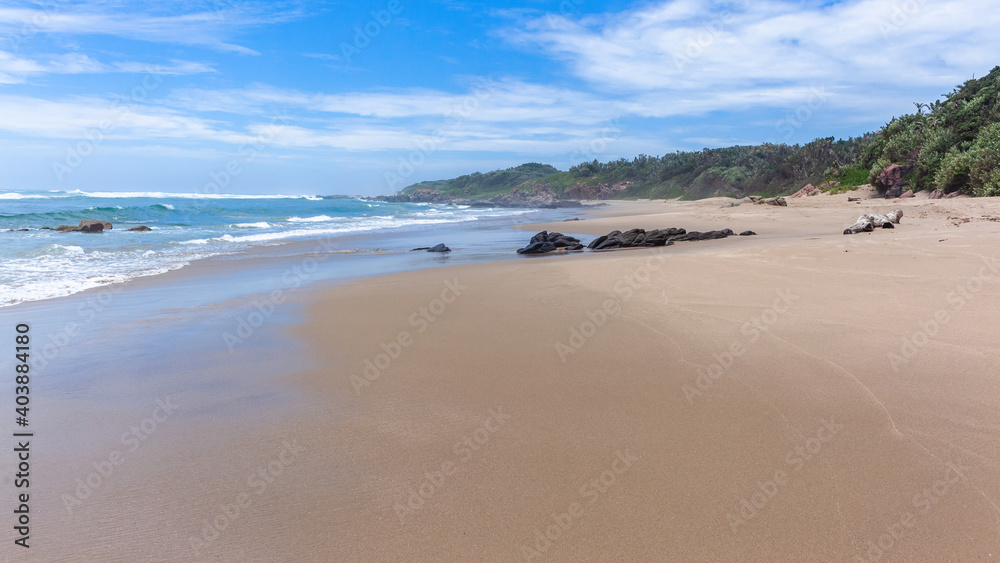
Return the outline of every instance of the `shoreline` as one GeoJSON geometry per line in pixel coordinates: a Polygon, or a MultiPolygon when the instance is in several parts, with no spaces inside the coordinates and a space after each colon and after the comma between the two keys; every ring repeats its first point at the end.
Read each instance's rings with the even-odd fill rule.
{"type": "MultiPolygon", "coordinates": [[[[1000,200],[906,202],[904,222],[896,229],[844,237],[839,231],[869,208],[818,195],[786,208],[720,208],[717,202],[641,202],[603,209],[608,218],[520,226],[519,241],[542,229],[592,235],[628,227],[751,228],[760,236],[680,243],[666,248],[483,262],[316,283],[289,294],[284,322],[269,322],[235,355],[226,352],[218,335],[248,303],[227,301],[178,313],[164,324],[136,324],[136,342],[164,340],[152,355],[93,357],[63,363],[96,369],[129,359],[105,385],[130,391],[112,403],[54,388],[38,410],[61,409],[49,431],[75,423],[74,436],[92,436],[60,455],[67,463],[42,465],[48,498],[36,509],[52,517],[37,532],[51,539],[43,560],[167,558],[173,560],[354,560],[482,558],[505,560],[660,559],[852,559],[891,530],[901,530],[882,560],[970,559],[999,551],[1000,511],[988,500],[1000,498],[1000,422],[995,370],[1000,354],[992,340],[1000,275],[986,275],[961,308],[948,300],[955,287],[976,277],[1000,225],[987,219],[951,226],[949,216],[1000,215],[1000,200]],[[118,447],[118,434],[150,413],[165,394],[180,407],[81,507],[68,515],[60,497],[118,447]],[[949,315],[910,358],[899,342],[925,328],[939,310],[949,315]],[[166,355],[184,341],[216,349],[185,357],[166,355]],[[132,542],[108,545],[103,528],[129,528],[132,542]],[[222,531],[215,518],[234,506],[240,511],[222,531]],[[930,487],[931,510],[912,501],[930,487]],[[933,492],[937,481],[948,483],[943,495],[933,492]]],[[[180,291],[236,280],[257,262],[220,261],[180,285],[180,291]]],[[[157,294],[164,304],[184,298],[170,283],[124,284],[125,301],[157,294]]]]}

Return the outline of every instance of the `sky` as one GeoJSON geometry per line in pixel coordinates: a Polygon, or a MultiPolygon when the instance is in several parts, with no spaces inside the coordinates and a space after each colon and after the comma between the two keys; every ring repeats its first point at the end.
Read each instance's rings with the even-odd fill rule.
{"type": "Polygon", "coordinates": [[[819,137],[856,137],[943,95],[968,79],[984,75],[1000,62],[1000,12],[991,0],[741,0],[737,2],[533,0],[482,3],[453,0],[298,1],[186,0],[153,3],[124,0],[5,0],[0,7],[0,189],[387,195],[413,183],[541,161],[563,170],[580,162],[759,143],[804,143],[819,137]]]}

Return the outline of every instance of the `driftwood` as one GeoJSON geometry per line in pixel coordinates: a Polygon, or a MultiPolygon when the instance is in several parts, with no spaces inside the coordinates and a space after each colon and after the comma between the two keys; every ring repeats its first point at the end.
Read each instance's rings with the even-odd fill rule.
{"type": "Polygon", "coordinates": [[[877,228],[894,228],[894,224],[899,224],[903,215],[903,211],[899,209],[884,215],[876,214],[868,214],[860,216],[855,224],[844,230],[844,235],[855,234],[862,232],[870,232],[877,228]]]}

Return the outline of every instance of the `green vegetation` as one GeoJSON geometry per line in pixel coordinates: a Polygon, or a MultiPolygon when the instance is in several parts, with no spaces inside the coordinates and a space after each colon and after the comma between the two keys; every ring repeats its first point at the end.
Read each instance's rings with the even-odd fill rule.
{"type": "Polygon", "coordinates": [[[1000,195],[1000,67],[995,67],[987,76],[969,81],[944,95],[944,99],[928,104],[917,103],[917,113],[893,119],[877,133],[874,140],[864,151],[862,165],[869,169],[869,181],[883,191],[886,187],[877,182],[879,174],[884,167],[894,163],[916,165],[916,171],[911,180],[915,190],[939,189],[948,192],[959,190],[974,196],[1000,195]]]}
{"type": "Polygon", "coordinates": [[[831,193],[845,192],[869,182],[884,191],[878,177],[885,167],[894,163],[915,165],[915,172],[908,177],[915,190],[941,189],[946,192],[959,190],[977,196],[1000,195],[1000,66],[983,78],[971,80],[932,104],[917,104],[917,113],[893,119],[877,132],[845,140],[822,138],[803,145],[768,144],[672,153],[659,157],[645,155],[603,163],[596,160],[574,166],[564,173],[548,165],[533,163],[485,174],[476,173],[451,180],[418,183],[405,189],[404,194],[425,187],[463,198],[487,198],[519,188],[544,187],[565,198],[612,197],[619,199],[652,198],[695,199],[714,196],[779,195],[793,193],[809,182],[815,185],[837,179],[842,185],[827,190],[831,193]]]}
{"type": "Polygon", "coordinates": [[[406,187],[401,193],[411,194],[418,189],[432,189],[440,191],[457,198],[488,198],[496,195],[508,193],[514,188],[528,181],[552,175],[560,172],[555,167],[537,163],[528,163],[519,166],[487,173],[475,173],[448,180],[444,180],[423,182],[406,187]]]}
{"type": "Polygon", "coordinates": [[[817,140],[802,146],[769,144],[704,150],[699,152],[676,152],[659,158],[641,155],[631,160],[623,159],[606,163],[588,162],[573,167],[557,180],[546,177],[535,182],[550,183],[550,189],[558,193],[578,184],[613,185],[628,182],[629,186],[615,196],[619,198],[674,198],[695,199],[715,196],[776,195],[790,193],[811,182],[819,183],[823,178],[839,176],[839,163],[856,163],[870,137],[834,141],[833,137],[817,140]]]}

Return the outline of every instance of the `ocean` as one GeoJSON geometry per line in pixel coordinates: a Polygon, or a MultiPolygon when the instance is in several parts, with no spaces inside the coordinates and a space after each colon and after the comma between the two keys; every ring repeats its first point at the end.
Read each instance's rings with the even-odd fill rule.
{"type": "MultiPolygon", "coordinates": [[[[539,212],[531,209],[485,208],[449,205],[375,202],[352,198],[325,199],[317,196],[196,194],[144,192],[20,191],[0,191],[0,307],[64,296],[97,287],[179,269],[198,259],[240,253],[255,247],[280,245],[294,241],[366,234],[394,234],[401,244],[423,239],[413,235],[430,229],[493,219],[500,221],[539,212]],[[100,234],[62,233],[39,228],[78,224],[82,220],[111,221],[113,229],[100,234]],[[150,232],[130,232],[130,228],[143,225],[153,228],[150,232]]],[[[386,250],[360,247],[344,249],[361,253],[386,250]]],[[[408,249],[398,246],[389,251],[404,252],[408,249]]],[[[429,246],[441,240],[427,238],[429,246]]]]}

